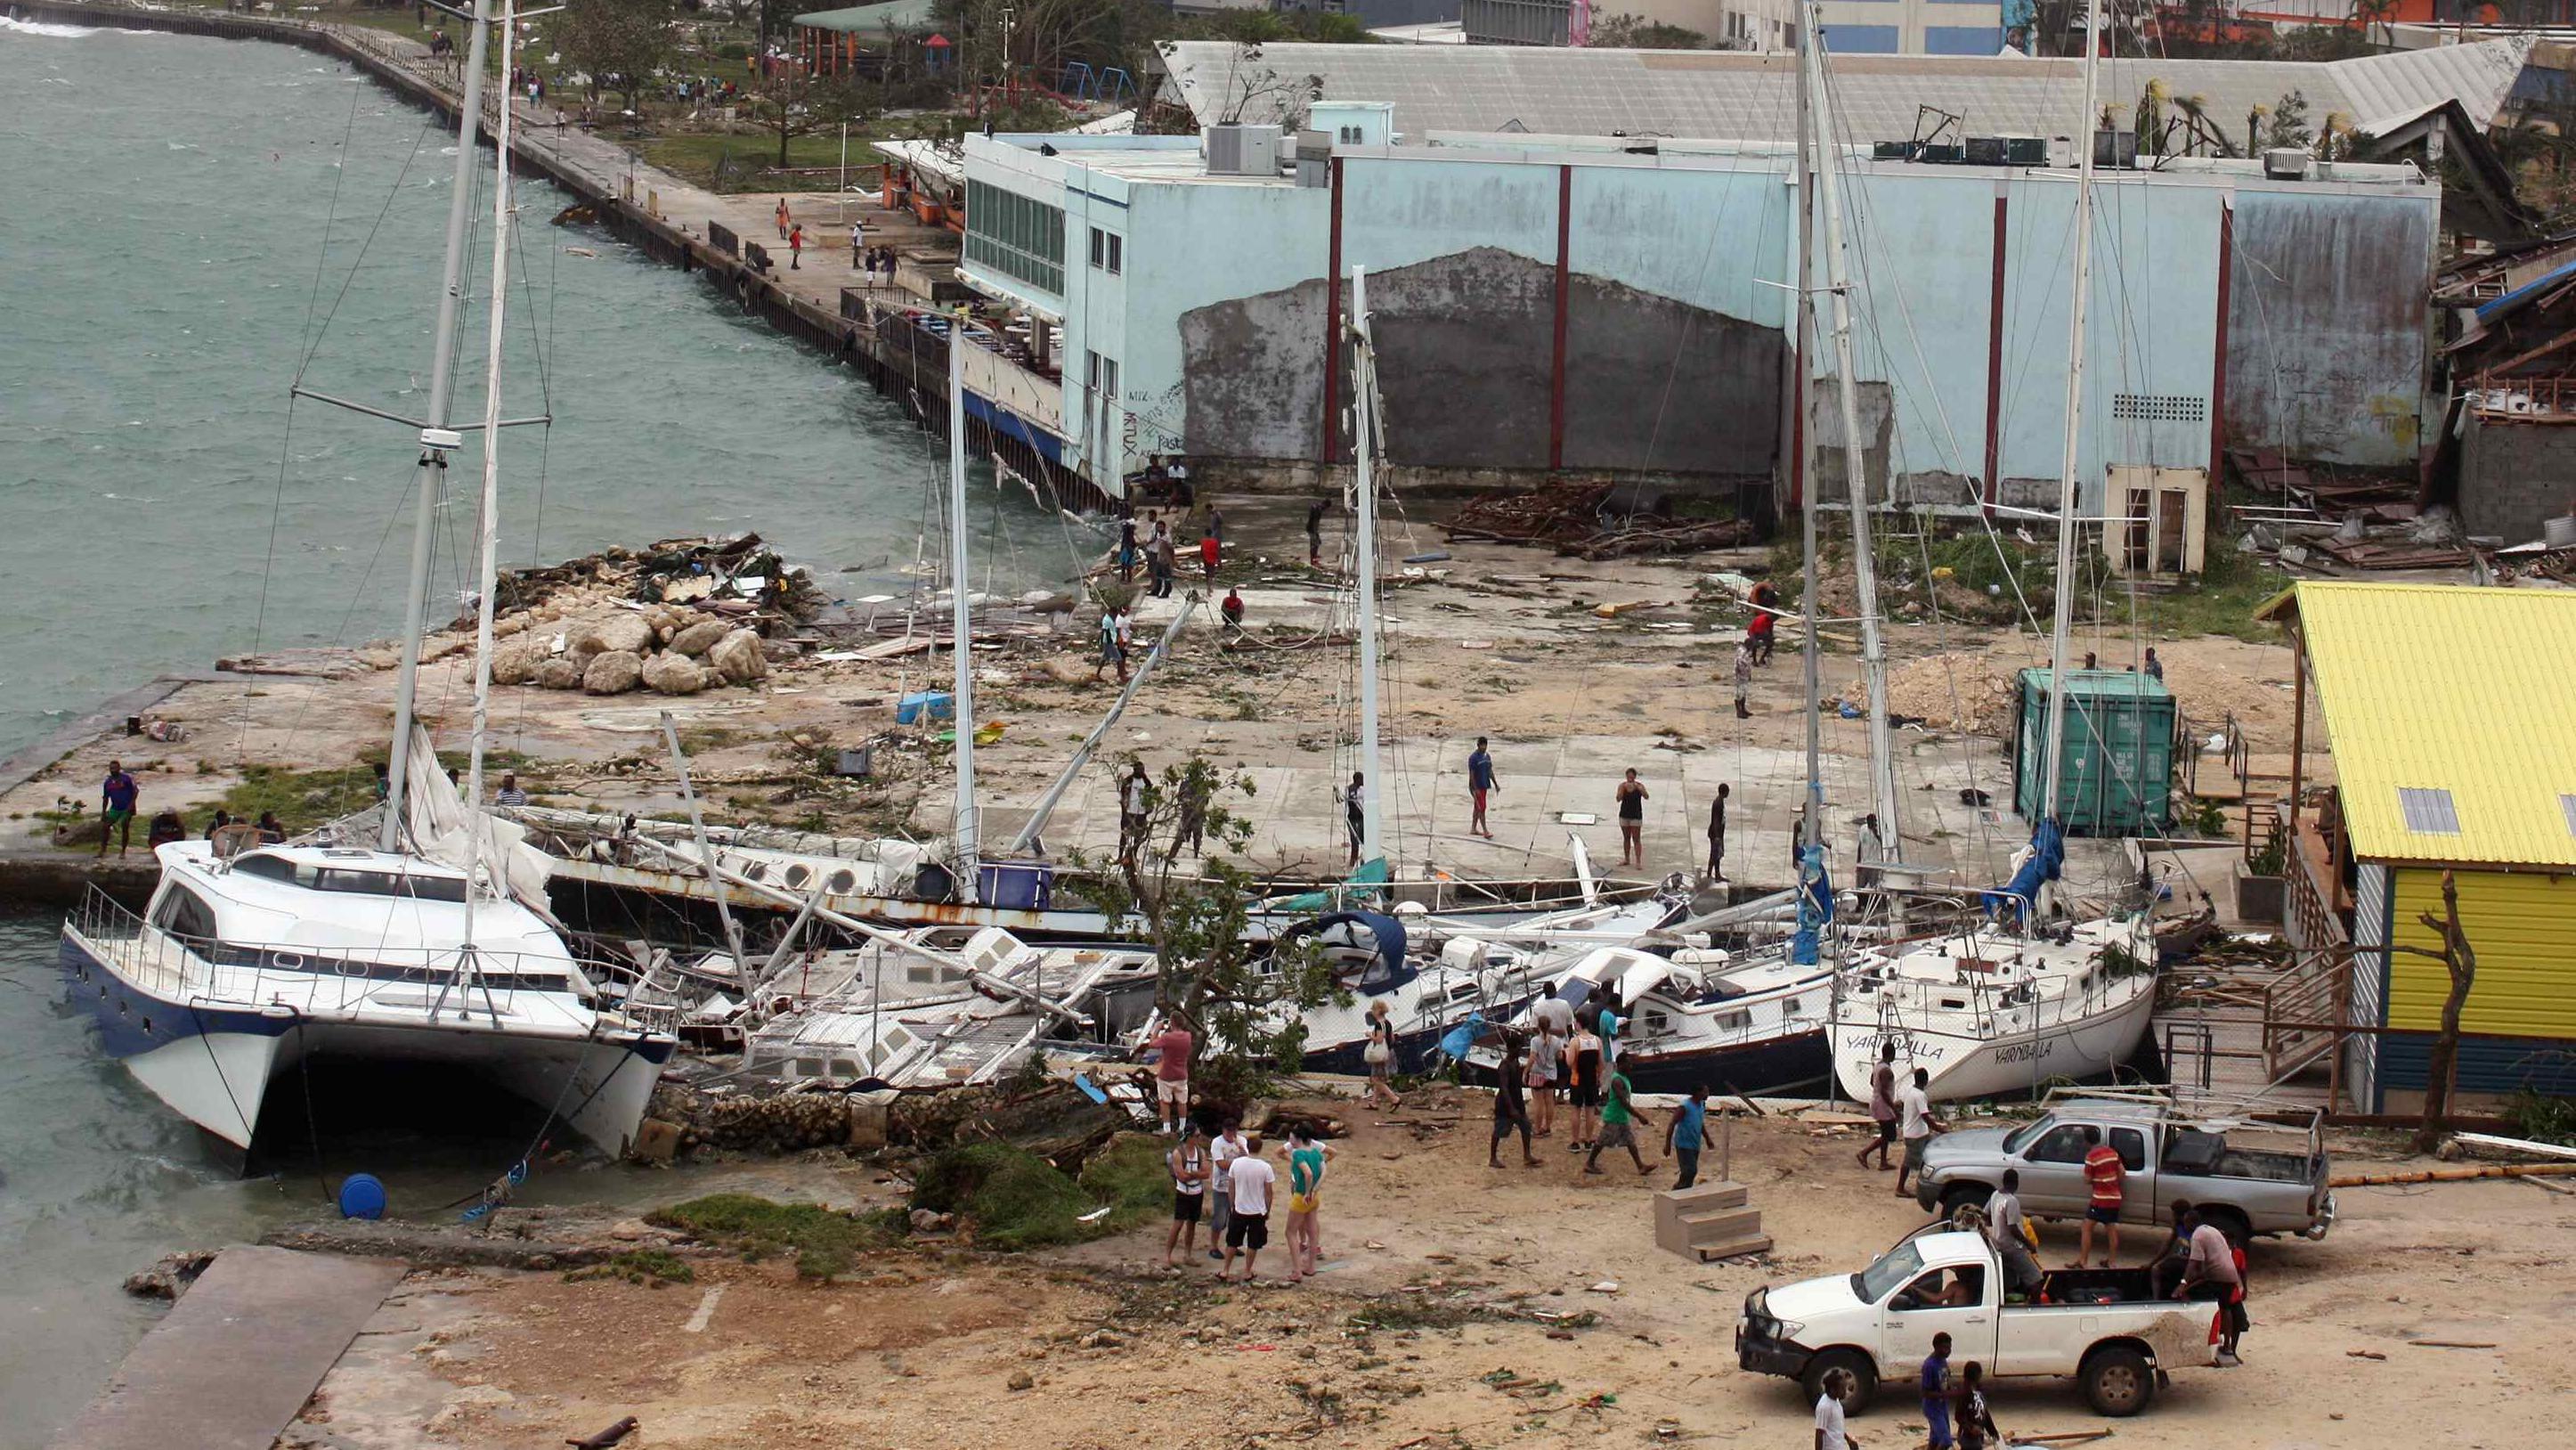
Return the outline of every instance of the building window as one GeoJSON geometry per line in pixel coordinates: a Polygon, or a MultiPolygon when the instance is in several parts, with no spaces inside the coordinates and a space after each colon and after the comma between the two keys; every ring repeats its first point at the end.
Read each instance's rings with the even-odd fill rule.
{"type": "Polygon", "coordinates": [[[1086,353],[1086,386],[1104,400],[1115,401],[1119,391],[1119,364],[1116,359],[1105,357],[1094,350],[1086,353]]]}
{"type": "Polygon", "coordinates": [[[1364,134],[1362,127],[1355,125],[1344,125],[1339,128],[1339,139],[1342,144],[1358,145],[1362,143],[1364,134]]]}
{"type": "Polygon", "coordinates": [[[1090,266],[1114,275],[1123,273],[1123,236],[1094,227],[1089,229],[1090,266]]]}
{"type": "Polygon", "coordinates": [[[969,179],[967,229],[964,252],[967,262],[984,266],[1061,297],[1063,289],[1062,272],[1065,250],[1063,210],[986,183],[969,179]]]}
{"type": "Polygon", "coordinates": [[[2451,793],[2447,788],[2401,788],[2397,789],[2405,829],[2412,833],[2459,835],[2460,827],[2451,793]]]}
{"type": "Polygon", "coordinates": [[[2561,794],[2559,797],[2564,817],[2571,835],[2576,835],[2576,794],[2561,794]]]}

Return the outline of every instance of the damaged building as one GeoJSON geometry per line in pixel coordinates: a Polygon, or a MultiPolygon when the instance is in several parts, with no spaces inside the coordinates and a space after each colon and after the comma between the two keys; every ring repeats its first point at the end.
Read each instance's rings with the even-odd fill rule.
{"type": "MultiPolygon", "coordinates": [[[[1637,476],[1768,512],[1803,492],[1792,467],[1802,426],[1823,442],[1816,496],[1846,496],[1831,392],[1812,391],[1804,425],[1787,403],[1797,230],[1790,61],[1781,56],[1517,53],[1509,64],[1561,68],[1562,94],[1468,88],[1475,58],[1351,56],[1370,47],[1268,46],[1265,71],[1300,71],[1269,122],[1214,121],[1199,134],[968,137],[965,282],[1022,312],[1062,380],[1034,376],[1056,459],[1111,491],[1158,455],[1184,455],[1246,485],[1290,486],[1347,457],[1349,269],[1367,267],[1392,462],[1431,482],[1523,484],[1555,474],[1637,476]],[[1667,124],[1736,136],[1702,142],[1629,129],[1678,94],[1710,103],[1667,124]],[[1386,69],[1361,78],[1301,72],[1308,64],[1386,69]]],[[[2094,514],[2113,467],[2206,474],[2225,447],[2251,439],[2296,457],[2411,470],[2418,459],[2432,358],[2424,311],[2443,228],[2441,187],[2415,165],[2278,154],[2251,160],[2204,141],[2129,161],[2119,139],[2097,184],[2093,311],[2080,467],[2094,514]]],[[[2030,62],[1875,58],[1837,63],[1863,451],[1871,498],[1939,509],[2053,507],[2064,424],[2078,97],[2030,62]],[[1952,111],[1927,146],[1914,107],[1982,96],[1983,116],[1952,111]]],[[[2490,116],[2509,90],[2522,47],[2503,43],[2368,65],[2173,61],[2163,82],[2215,115],[2236,97],[2307,87],[2313,100],[2417,118],[2431,105],[2490,116]]],[[[1175,45],[1166,89],[1217,116],[1258,115],[1267,95],[1236,57],[1219,96],[1215,58],[1175,45]]]]}

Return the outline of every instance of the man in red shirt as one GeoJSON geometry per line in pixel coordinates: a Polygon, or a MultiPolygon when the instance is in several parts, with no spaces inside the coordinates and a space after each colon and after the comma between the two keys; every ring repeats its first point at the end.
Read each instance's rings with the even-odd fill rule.
{"type": "Polygon", "coordinates": [[[2082,1226],[2078,1258],[2073,1267],[2081,1269],[2089,1262],[2096,1224],[2107,1226],[2108,1241],[2105,1267],[2116,1267],[2119,1251],[2120,1222],[2124,1198],[2125,1167],[2117,1150],[2102,1141],[2100,1129],[2087,1124],[2083,1131],[2088,1146],[2082,1167],[2089,1191],[2088,1204],[2082,1226]]]}
{"type": "Polygon", "coordinates": [[[1186,1117],[1189,1098],[1189,1075],[1194,1046],[1194,1035],[1181,1026],[1167,1002],[1160,1011],[1166,1026],[1149,1044],[1149,1049],[1157,1054],[1156,1098],[1161,1121],[1160,1131],[1167,1134],[1177,1131],[1186,1117]]]}

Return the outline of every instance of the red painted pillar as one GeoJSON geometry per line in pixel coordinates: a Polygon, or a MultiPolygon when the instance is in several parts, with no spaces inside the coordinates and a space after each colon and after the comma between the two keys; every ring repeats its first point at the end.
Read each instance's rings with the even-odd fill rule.
{"type": "Polygon", "coordinates": [[[2005,327],[2007,228],[2007,200],[1999,194],[1994,203],[1988,370],[1985,428],[1984,487],[1985,516],[1990,520],[1999,497],[2000,409],[2003,387],[2002,375],[2005,327]]]}
{"type": "Polygon", "coordinates": [[[1550,402],[1549,469],[1563,469],[1566,415],[1567,345],[1570,267],[1570,208],[1573,171],[1571,165],[1560,166],[1553,306],[1550,402]]]}
{"type": "Polygon", "coordinates": [[[1338,458],[1339,448],[1340,323],[1341,279],[1343,272],[1342,219],[1344,170],[1342,157],[1334,157],[1330,163],[1329,241],[1326,286],[1327,308],[1324,369],[1324,396],[1320,424],[1319,463],[1330,464],[1338,458]]]}

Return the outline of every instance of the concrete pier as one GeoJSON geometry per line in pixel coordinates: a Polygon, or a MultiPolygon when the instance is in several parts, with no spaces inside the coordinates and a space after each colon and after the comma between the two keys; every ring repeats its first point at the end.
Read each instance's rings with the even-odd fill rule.
{"type": "Polygon", "coordinates": [[[97,1398],[53,1444],[53,1450],[269,1450],[406,1271],[399,1263],[244,1246],[225,1250],[126,1359],[97,1398]]]}

